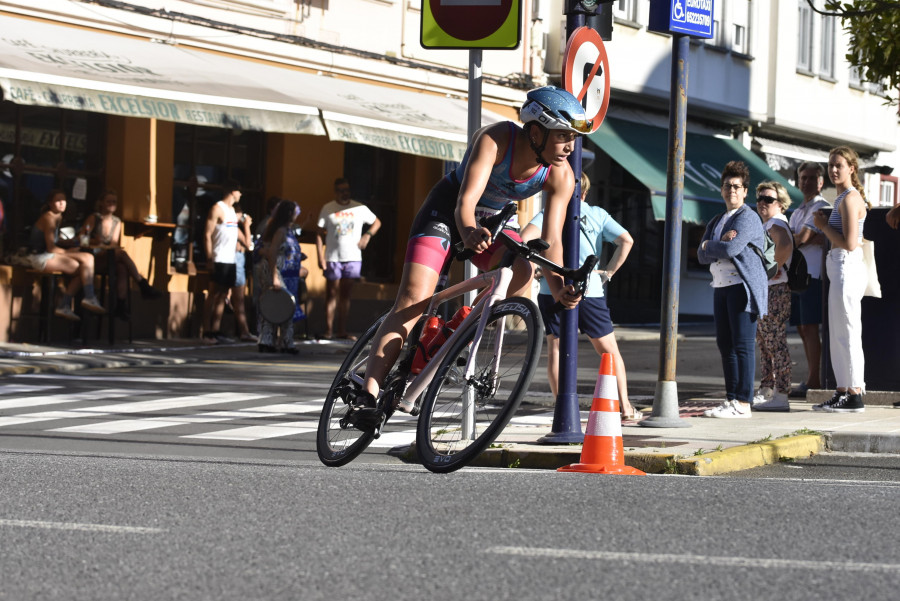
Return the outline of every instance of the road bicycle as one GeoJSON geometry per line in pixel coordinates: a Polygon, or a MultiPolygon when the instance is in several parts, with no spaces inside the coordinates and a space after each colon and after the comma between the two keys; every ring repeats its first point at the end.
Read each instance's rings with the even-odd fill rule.
{"type": "MultiPolygon", "coordinates": [[[[430,302],[405,343],[399,359],[386,378],[377,399],[377,411],[363,411],[355,402],[363,389],[365,369],[374,336],[387,314],[383,315],[360,336],[342,364],[325,399],[318,426],[317,451],[323,464],[334,467],[348,464],[381,435],[389,419],[398,409],[417,417],[415,445],[420,462],[431,472],[446,473],[462,468],[489,446],[512,418],[530,384],[539,360],[545,329],[535,302],[523,297],[506,298],[516,256],[571,280],[580,294],[584,292],[588,276],[598,261],[592,254],[579,269],[563,268],[538,254],[549,246],[540,238],[524,243],[511,239],[502,229],[515,213],[516,205],[512,202],[499,213],[482,220],[482,225],[508,249],[498,267],[446,288],[451,261],[446,262],[430,302]],[[429,317],[437,315],[445,303],[455,304],[465,293],[481,290],[472,310],[418,374],[412,371],[423,325],[429,317]]],[[[459,245],[454,249],[454,260],[463,260],[473,254],[459,245]]]]}

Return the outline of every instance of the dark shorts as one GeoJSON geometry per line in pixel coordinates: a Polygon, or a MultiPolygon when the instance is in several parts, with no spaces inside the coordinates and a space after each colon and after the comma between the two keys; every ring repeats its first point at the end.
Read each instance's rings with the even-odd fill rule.
{"type": "Polygon", "coordinates": [[[236,278],[236,265],[233,263],[219,263],[217,262],[213,264],[213,270],[211,273],[211,279],[214,283],[222,288],[228,289],[235,286],[236,278]]]}
{"type": "MultiPolygon", "coordinates": [[[[456,225],[454,214],[460,187],[449,178],[445,176],[432,189],[418,213],[411,227],[405,258],[405,262],[422,264],[432,268],[439,273],[450,256],[454,245],[461,241],[456,225]]],[[[475,256],[469,261],[479,269],[485,271],[495,267],[507,249],[499,242],[494,242],[487,250],[475,256]]],[[[507,229],[507,233],[513,239],[521,241],[516,231],[507,229]]]]}
{"type": "MultiPolygon", "coordinates": [[[[578,330],[592,338],[601,338],[613,332],[613,325],[605,297],[590,297],[582,299],[578,306],[578,330]]],[[[551,314],[551,310],[555,303],[552,295],[544,294],[538,294],[538,304],[544,323],[547,335],[559,337],[561,320],[559,312],[551,314]]]]}
{"type": "Polygon", "coordinates": [[[822,323],[823,310],[822,295],[822,279],[811,278],[809,286],[806,291],[799,293],[793,293],[791,296],[791,314],[789,323],[794,326],[801,325],[818,324],[822,323]]]}

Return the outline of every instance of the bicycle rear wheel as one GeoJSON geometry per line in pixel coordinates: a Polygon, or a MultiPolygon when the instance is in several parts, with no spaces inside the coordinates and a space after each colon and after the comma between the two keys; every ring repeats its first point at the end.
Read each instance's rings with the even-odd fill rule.
{"type": "Polygon", "coordinates": [[[518,296],[498,302],[493,307],[475,356],[471,375],[466,379],[466,366],[478,326],[478,320],[473,322],[463,331],[437,369],[435,377],[424,395],[417,427],[417,451],[424,466],[431,471],[441,473],[451,472],[464,466],[491,444],[513,416],[530,384],[538,363],[544,334],[544,327],[537,308],[532,301],[518,296]]]}
{"type": "Polygon", "coordinates": [[[349,403],[363,387],[366,366],[373,340],[378,328],[385,319],[386,314],[380,317],[356,342],[342,364],[326,397],[319,420],[317,436],[317,452],[320,459],[325,465],[332,467],[343,466],[354,459],[367,448],[374,438],[374,431],[370,429],[360,429],[348,420],[351,408],[349,403]]]}

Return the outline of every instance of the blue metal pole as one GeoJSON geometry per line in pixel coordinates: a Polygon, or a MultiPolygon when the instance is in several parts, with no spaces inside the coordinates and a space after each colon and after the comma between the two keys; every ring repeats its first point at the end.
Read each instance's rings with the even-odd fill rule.
{"type": "MultiPolygon", "coordinates": [[[[577,393],[577,379],[578,307],[562,311],[561,316],[559,359],[559,376],[558,389],[551,432],[537,441],[543,444],[558,444],[581,443],[585,439],[581,429],[580,412],[577,393]]],[[[563,234],[564,264],[569,267],[579,266],[580,220],[580,205],[581,191],[580,180],[582,169],[582,139],[578,137],[569,158],[576,182],[575,190],[568,209],[563,234]]],[[[567,39],[571,37],[576,29],[584,25],[585,17],[581,14],[568,14],[567,19],[567,39]]]]}
{"type": "Polygon", "coordinates": [[[667,180],[667,197],[663,265],[663,295],[661,311],[661,323],[658,379],[651,416],[639,422],[642,427],[690,427],[686,420],[679,417],[677,384],[675,380],[682,237],[682,215],[684,188],[685,143],[689,53],[690,36],[674,33],[671,72],[667,180]]]}

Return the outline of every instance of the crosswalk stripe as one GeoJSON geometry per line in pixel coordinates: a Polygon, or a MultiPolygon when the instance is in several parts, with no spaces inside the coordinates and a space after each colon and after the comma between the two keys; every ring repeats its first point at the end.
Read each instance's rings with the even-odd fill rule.
{"type": "Polygon", "coordinates": [[[67,404],[86,401],[92,401],[133,396],[139,396],[152,392],[147,390],[106,389],[98,391],[89,391],[77,393],[69,393],[53,395],[44,395],[0,401],[0,410],[56,404],[67,404]]]}
{"type": "MultiPolygon", "coordinates": [[[[101,411],[107,414],[149,413],[155,411],[183,408],[213,403],[222,403],[253,400],[265,397],[269,395],[250,395],[242,393],[210,393],[212,394],[167,398],[141,402],[118,404],[90,408],[86,413],[101,411]]],[[[75,433],[112,434],[184,425],[194,422],[228,421],[232,417],[212,415],[151,417],[134,420],[115,420],[97,423],[56,428],[49,431],[75,433]]],[[[269,411],[265,415],[272,415],[269,411]]]]}
{"type": "Polygon", "coordinates": [[[318,421],[298,421],[296,422],[287,422],[275,425],[257,426],[251,426],[191,435],[182,436],[182,438],[245,441],[250,441],[316,432],[318,425],[318,421]]]}
{"type": "Polygon", "coordinates": [[[56,389],[61,388],[61,386],[55,385],[26,385],[7,384],[3,385],[0,385],[0,395],[18,394],[24,392],[37,392],[45,390],[56,389]]]}

